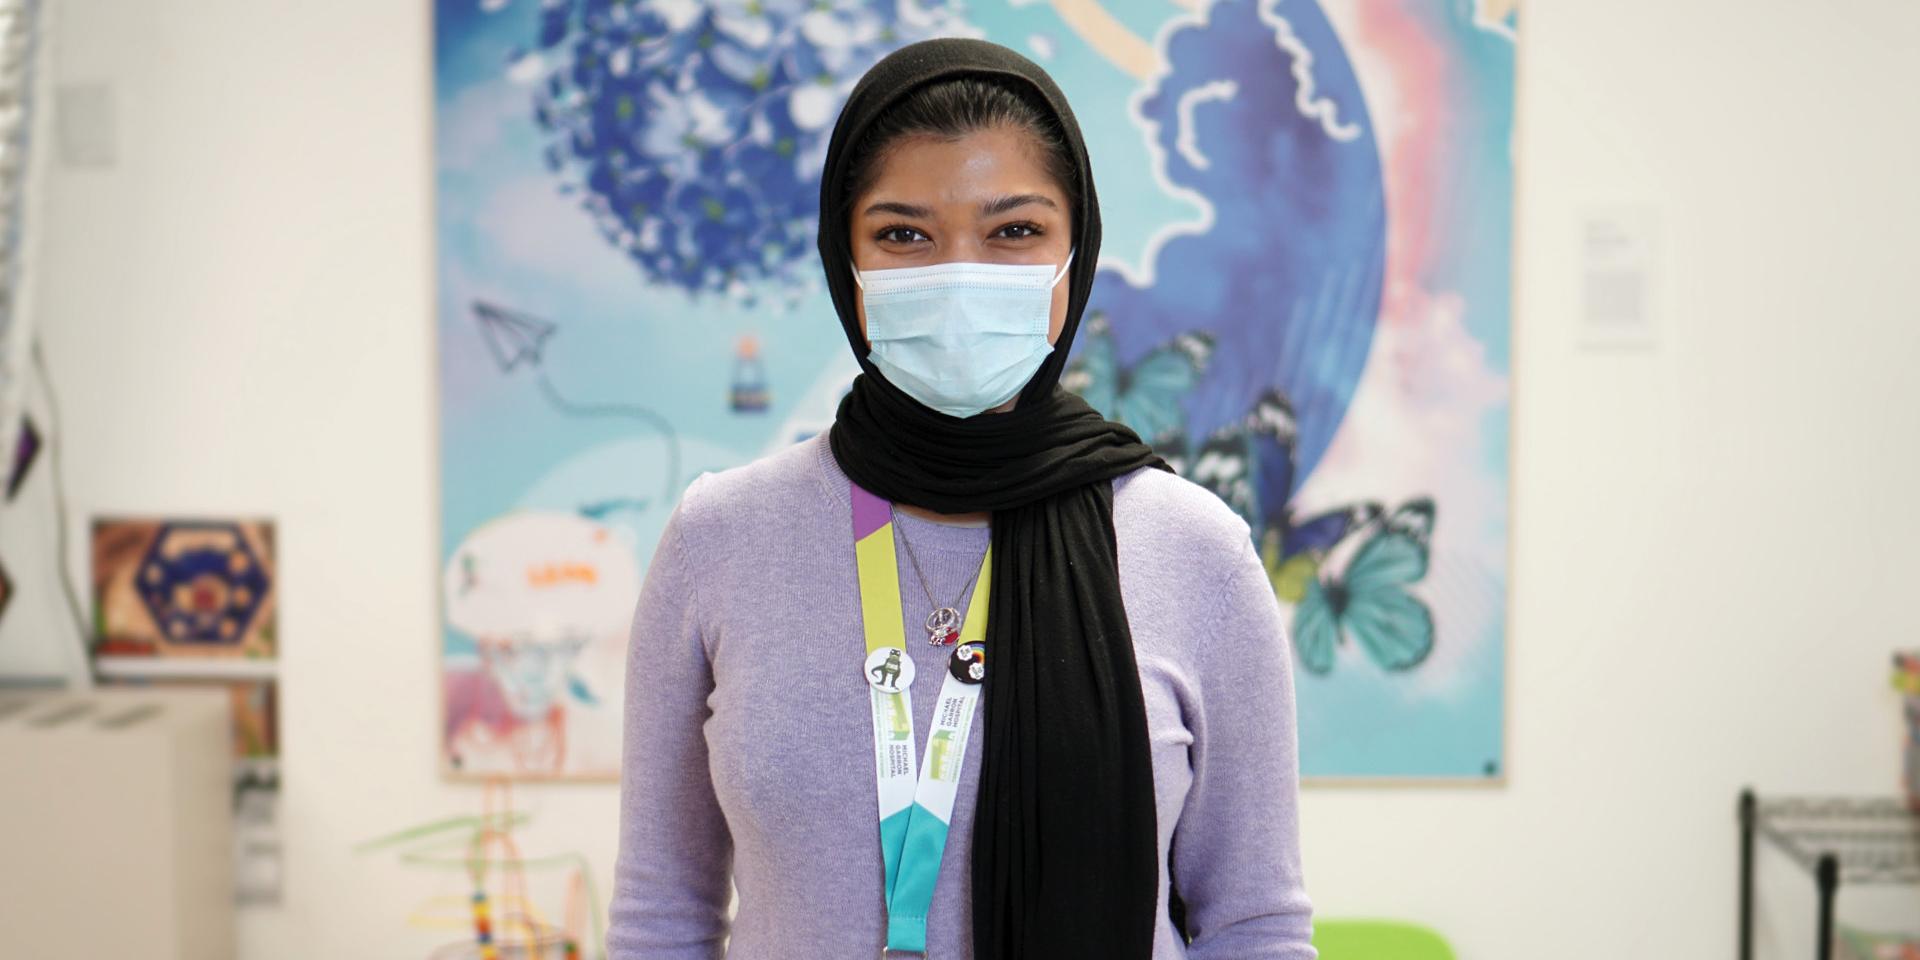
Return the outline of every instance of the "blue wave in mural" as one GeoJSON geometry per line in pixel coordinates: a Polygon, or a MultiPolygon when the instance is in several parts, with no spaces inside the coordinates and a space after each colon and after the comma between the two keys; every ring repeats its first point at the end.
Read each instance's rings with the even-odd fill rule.
{"type": "Polygon", "coordinates": [[[1203,329],[1215,344],[1206,375],[1185,397],[1185,433],[1196,440],[1243,421],[1262,394],[1277,387],[1292,403],[1297,420],[1295,490],[1322,456],[1349,405],[1366,359],[1380,305],[1386,246],[1386,212],[1380,154],[1359,82],[1336,34],[1317,4],[1222,0],[1211,5],[1206,21],[1175,28],[1163,38],[1169,70],[1137,102],[1137,113],[1158,154],[1169,190],[1191,194],[1210,208],[1210,225],[1169,229],[1139,278],[1102,267],[1089,306],[1122,321],[1111,324],[1117,362],[1129,364],[1179,335],[1203,329]]]}

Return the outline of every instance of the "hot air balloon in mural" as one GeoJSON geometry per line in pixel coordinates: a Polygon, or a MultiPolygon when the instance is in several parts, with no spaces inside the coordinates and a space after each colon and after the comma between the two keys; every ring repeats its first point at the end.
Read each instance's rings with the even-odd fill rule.
{"type": "Polygon", "coordinates": [[[770,400],[766,369],[760,358],[758,339],[751,336],[743,336],[737,343],[730,387],[730,407],[736,413],[763,413],[768,407],[770,400]]]}

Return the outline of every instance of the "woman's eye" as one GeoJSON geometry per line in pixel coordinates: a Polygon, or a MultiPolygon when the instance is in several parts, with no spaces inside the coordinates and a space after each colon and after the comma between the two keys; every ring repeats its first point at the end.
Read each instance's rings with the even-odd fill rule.
{"type": "Polygon", "coordinates": [[[912,228],[903,226],[893,226],[881,230],[875,235],[878,241],[884,243],[912,243],[917,238],[924,237],[918,231],[912,228]]]}
{"type": "Polygon", "coordinates": [[[1007,225],[1001,229],[1000,234],[1013,239],[1023,239],[1028,237],[1040,235],[1041,232],[1036,224],[1021,222],[1007,225]]]}

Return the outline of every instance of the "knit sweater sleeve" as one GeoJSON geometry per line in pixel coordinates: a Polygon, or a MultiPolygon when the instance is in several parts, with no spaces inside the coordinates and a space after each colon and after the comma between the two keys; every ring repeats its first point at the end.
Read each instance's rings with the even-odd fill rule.
{"type": "Polygon", "coordinates": [[[668,521],[645,579],[630,633],[625,679],[624,730],[620,801],[620,825],[607,943],[608,960],[719,960],[729,928],[730,877],[733,845],[712,787],[703,728],[714,683],[703,635],[693,562],[685,543],[685,511],[692,489],[668,521]]]}
{"type": "Polygon", "coordinates": [[[1213,623],[1197,637],[1198,708],[1193,710],[1192,783],[1170,850],[1172,876],[1188,910],[1189,960],[1313,960],[1310,902],[1304,886],[1299,844],[1297,732],[1290,643],[1271,584],[1248,537],[1240,535],[1237,555],[1211,614],[1213,623]]]}

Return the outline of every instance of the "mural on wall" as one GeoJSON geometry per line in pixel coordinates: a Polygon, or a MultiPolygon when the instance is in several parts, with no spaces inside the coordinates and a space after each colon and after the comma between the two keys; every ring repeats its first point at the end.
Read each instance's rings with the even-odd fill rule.
{"type": "Polygon", "coordinates": [[[1066,382],[1109,416],[1127,422],[1244,517],[1290,620],[1297,665],[1302,767],[1306,776],[1496,778],[1503,774],[1514,17],[1512,0],[1195,0],[1191,3],[890,0],[438,0],[435,36],[445,704],[444,766],[474,776],[617,778],[624,619],[676,494],[698,472],[734,466],[824,429],[854,371],[821,281],[813,240],[819,171],[832,122],[858,75],[892,48],[931,35],[974,35],[1011,46],[1046,66],[1071,99],[1097,163],[1105,235],[1098,278],[1066,382]]]}

